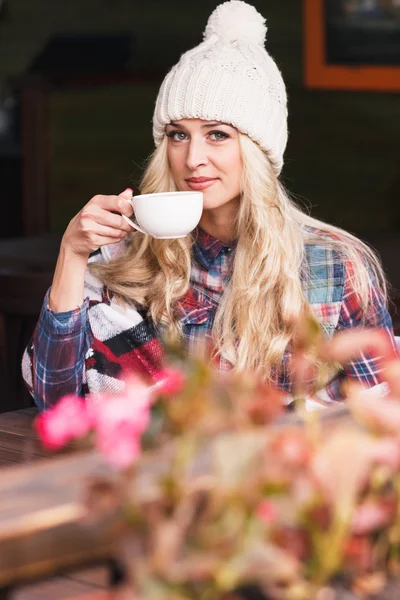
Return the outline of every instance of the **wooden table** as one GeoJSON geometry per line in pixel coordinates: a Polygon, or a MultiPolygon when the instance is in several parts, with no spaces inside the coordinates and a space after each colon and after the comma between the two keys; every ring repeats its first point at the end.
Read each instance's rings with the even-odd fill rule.
{"type": "Polygon", "coordinates": [[[32,428],[32,422],[36,414],[35,408],[0,414],[0,554],[0,598],[19,600],[57,600],[108,588],[110,570],[105,564],[113,556],[112,533],[119,519],[112,519],[100,526],[94,526],[82,520],[84,479],[89,472],[101,474],[106,468],[95,454],[73,452],[61,459],[51,457],[39,446],[32,428]],[[12,590],[14,584],[41,579],[39,583],[12,590]],[[82,570],[83,565],[103,564],[82,570]],[[43,582],[42,578],[52,575],[51,579],[43,582]],[[60,478],[60,459],[63,465],[60,478]],[[54,524],[48,523],[53,518],[54,524]],[[54,577],[58,573],[63,575],[54,577]]]}
{"type": "MultiPolygon", "coordinates": [[[[32,427],[33,420],[38,411],[34,408],[27,409],[0,414],[0,467],[10,466],[15,464],[19,464],[42,457],[46,457],[46,452],[40,447],[36,440],[32,427]]],[[[1,471],[0,473],[0,481],[4,478],[1,471]]]]}

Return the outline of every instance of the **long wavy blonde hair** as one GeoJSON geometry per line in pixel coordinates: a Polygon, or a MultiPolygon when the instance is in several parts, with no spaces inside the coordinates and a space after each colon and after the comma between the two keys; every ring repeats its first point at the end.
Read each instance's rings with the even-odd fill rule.
{"type": "MultiPolygon", "coordinates": [[[[352,266],[353,285],[364,311],[368,309],[373,285],[379,285],[386,299],[386,282],[379,260],[371,249],[349,233],[315,219],[298,209],[278,179],[272,163],[264,151],[246,135],[240,133],[239,138],[243,166],[240,204],[235,224],[237,244],[231,278],[224,292],[214,320],[212,333],[215,350],[230,361],[236,370],[253,369],[268,377],[274,369],[279,368],[285,351],[294,334],[294,324],[309,308],[302,286],[305,245],[313,243],[335,249],[345,263],[352,266]]],[[[170,335],[177,337],[182,335],[175,303],[188,289],[190,280],[192,235],[177,240],[162,240],[135,233],[130,236],[127,250],[122,256],[107,264],[94,266],[94,270],[108,288],[123,302],[134,302],[146,307],[154,322],[162,324],[170,335]]],[[[170,171],[167,155],[167,137],[150,157],[140,188],[141,194],[177,190],[170,171]]]]}

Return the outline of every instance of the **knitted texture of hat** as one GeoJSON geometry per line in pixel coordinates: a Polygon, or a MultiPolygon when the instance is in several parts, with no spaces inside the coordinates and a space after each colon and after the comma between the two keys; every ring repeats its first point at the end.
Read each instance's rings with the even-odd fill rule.
{"type": "Polygon", "coordinates": [[[218,6],[209,17],[202,43],[185,53],[164,79],[157,98],[153,119],[153,136],[157,146],[165,134],[165,126],[172,121],[194,118],[218,121],[232,125],[247,135],[267,152],[279,174],[283,164],[283,156],[287,141],[287,101],[285,85],[278,67],[265,49],[264,44],[267,29],[264,19],[254,7],[240,0],[231,0],[218,6]]]}

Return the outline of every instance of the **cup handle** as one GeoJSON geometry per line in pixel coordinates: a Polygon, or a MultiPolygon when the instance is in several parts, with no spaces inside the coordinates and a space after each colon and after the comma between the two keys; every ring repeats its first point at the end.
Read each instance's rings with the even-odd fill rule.
{"type": "MultiPolygon", "coordinates": [[[[130,218],[125,215],[121,215],[134,229],[146,235],[150,235],[146,231],[142,229],[134,222],[130,218]]],[[[131,205],[134,209],[133,201],[131,200],[127,200],[131,205]]]]}

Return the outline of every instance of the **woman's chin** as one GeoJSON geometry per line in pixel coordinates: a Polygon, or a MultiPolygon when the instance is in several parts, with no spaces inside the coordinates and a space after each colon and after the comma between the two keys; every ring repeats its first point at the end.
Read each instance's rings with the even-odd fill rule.
{"type": "Polygon", "coordinates": [[[237,198],[227,199],[221,199],[221,196],[217,197],[204,193],[203,198],[203,210],[214,210],[230,204],[234,200],[237,198]]]}

